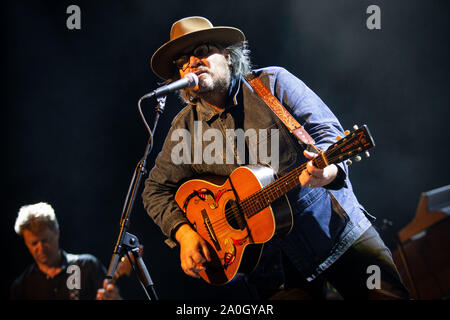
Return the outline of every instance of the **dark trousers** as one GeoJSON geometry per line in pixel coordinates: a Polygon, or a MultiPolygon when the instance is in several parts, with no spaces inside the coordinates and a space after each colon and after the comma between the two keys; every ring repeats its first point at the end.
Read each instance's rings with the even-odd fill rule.
{"type": "Polygon", "coordinates": [[[392,258],[391,252],[386,246],[375,229],[370,227],[336,262],[311,282],[306,281],[303,277],[291,263],[287,257],[283,255],[283,266],[285,274],[285,284],[284,289],[272,295],[268,299],[330,299],[330,284],[339,294],[343,299],[409,299],[409,293],[402,281],[392,258]]]}

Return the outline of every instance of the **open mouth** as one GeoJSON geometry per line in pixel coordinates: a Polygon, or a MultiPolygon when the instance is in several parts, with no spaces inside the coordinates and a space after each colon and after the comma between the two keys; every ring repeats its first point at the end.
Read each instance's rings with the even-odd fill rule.
{"type": "Polygon", "coordinates": [[[200,71],[196,71],[195,73],[197,76],[201,76],[199,75],[203,74],[208,72],[205,70],[198,70],[200,71]]]}

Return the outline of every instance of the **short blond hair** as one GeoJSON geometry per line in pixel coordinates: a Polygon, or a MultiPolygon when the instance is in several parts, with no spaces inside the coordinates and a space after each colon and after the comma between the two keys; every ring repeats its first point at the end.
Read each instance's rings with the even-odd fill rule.
{"type": "Polygon", "coordinates": [[[41,231],[46,227],[56,232],[59,228],[59,226],[54,210],[50,204],[43,202],[22,206],[19,211],[18,215],[16,219],[14,228],[16,233],[22,237],[24,230],[28,230],[34,233],[41,231]]]}

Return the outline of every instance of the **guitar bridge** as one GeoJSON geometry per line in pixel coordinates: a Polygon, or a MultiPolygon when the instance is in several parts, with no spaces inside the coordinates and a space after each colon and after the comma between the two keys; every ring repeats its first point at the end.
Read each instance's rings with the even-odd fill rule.
{"type": "Polygon", "coordinates": [[[201,211],[205,226],[207,230],[209,236],[211,240],[212,240],[216,250],[220,252],[221,248],[209,218],[205,209],[202,209],[201,211]]]}

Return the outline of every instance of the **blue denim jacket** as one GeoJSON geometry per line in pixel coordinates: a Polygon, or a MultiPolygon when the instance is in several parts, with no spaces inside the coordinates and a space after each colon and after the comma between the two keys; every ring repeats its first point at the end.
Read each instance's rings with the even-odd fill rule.
{"type": "MultiPolygon", "coordinates": [[[[226,176],[242,164],[221,164],[189,163],[174,164],[171,158],[171,151],[178,141],[172,141],[171,136],[175,129],[184,129],[194,133],[194,123],[201,122],[203,131],[211,128],[219,130],[226,136],[225,129],[270,129],[275,128],[279,130],[279,154],[278,175],[281,176],[308,160],[303,156],[303,149],[296,139],[266,105],[243,78],[233,79],[229,94],[229,103],[223,112],[218,112],[209,107],[202,101],[194,101],[187,106],[175,117],[168,135],[145,184],[143,195],[144,206],[150,216],[168,238],[167,244],[174,246],[173,233],[179,225],[187,221],[180,209],[174,201],[174,195],[181,183],[203,174],[212,174],[226,176]]],[[[334,183],[322,188],[297,188],[287,194],[294,212],[294,228],[289,234],[272,239],[265,247],[259,265],[252,274],[255,279],[261,277],[274,279],[265,283],[272,283],[275,288],[283,283],[283,274],[280,267],[280,248],[307,280],[311,280],[332,264],[370,225],[370,221],[366,217],[367,213],[357,200],[353,192],[346,165],[342,163],[338,165],[340,174],[334,183]]],[[[300,80],[283,68],[277,67],[269,67],[253,71],[306,130],[316,142],[316,146],[323,150],[336,141],[335,136],[343,136],[343,130],[338,120],[320,98],[300,80]]],[[[191,147],[195,142],[195,136],[191,134],[191,147]]]]}

